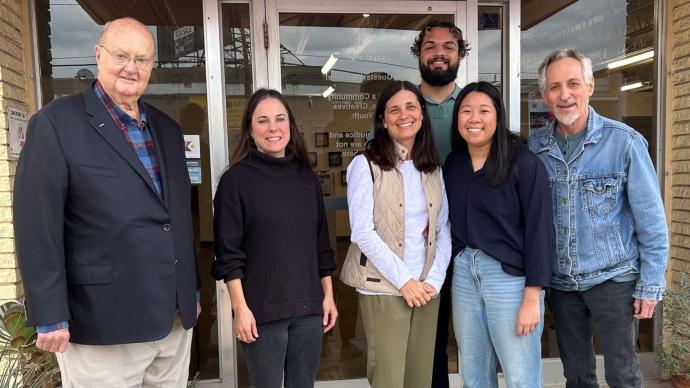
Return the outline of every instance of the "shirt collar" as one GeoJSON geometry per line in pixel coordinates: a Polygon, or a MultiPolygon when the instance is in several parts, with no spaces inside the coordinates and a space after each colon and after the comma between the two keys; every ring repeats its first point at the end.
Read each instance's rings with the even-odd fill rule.
{"type": "Polygon", "coordinates": [[[406,160],[408,155],[410,151],[405,147],[393,139],[394,148],[396,156],[401,162],[406,160]]]}
{"type": "Polygon", "coordinates": [[[444,104],[450,100],[451,100],[455,101],[457,98],[461,89],[459,87],[456,82],[454,89],[449,96],[446,97],[442,102],[438,103],[424,96],[424,100],[428,103],[434,104],[436,105],[440,105],[444,104]]]}
{"type": "Polygon", "coordinates": [[[115,116],[120,123],[126,126],[132,124],[140,128],[145,128],[147,121],[147,113],[143,101],[140,97],[137,102],[139,108],[140,116],[138,121],[127,114],[115,103],[105,90],[99,80],[96,80],[93,85],[93,89],[100,100],[108,110],[115,114],[115,116]]]}
{"type": "MultiPolygon", "coordinates": [[[[590,106],[588,106],[588,123],[584,131],[586,131],[586,135],[583,141],[583,144],[591,143],[595,143],[599,141],[601,137],[601,130],[603,125],[601,116],[590,106]]],[[[542,138],[542,147],[547,147],[556,142],[556,132],[557,120],[553,120],[548,125],[547,137],[542,138]]]]}

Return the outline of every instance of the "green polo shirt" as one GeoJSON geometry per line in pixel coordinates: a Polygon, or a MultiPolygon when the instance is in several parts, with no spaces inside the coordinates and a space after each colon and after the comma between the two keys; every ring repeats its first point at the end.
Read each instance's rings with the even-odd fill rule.
{"type": "Polygon", "coordinates": [[[432,129],[436,147],[439,155],[440,162],[443,163],[451,150],[451,134],[450,134],[454,104],[461,89],[456,85],[454,90],[446,99],[439,103],[437,103],[425,97],[426,105],[426,111],[431,121],[432,129]]]}

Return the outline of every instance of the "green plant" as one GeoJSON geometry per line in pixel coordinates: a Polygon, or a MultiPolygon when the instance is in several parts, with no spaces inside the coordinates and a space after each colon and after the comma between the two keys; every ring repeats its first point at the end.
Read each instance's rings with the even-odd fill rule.
{"type": "Polygon", "coordinates": [[[34,327],[26,327],[26,314],[24,305],[17,301],[9,301],[0,305],[0,388],[20,387],[37,388],[56,387],[60,377],[58,365],[54,354],[38,349],[35,344],[37,335],[34,327]]]}
{"type": "Polygon", "coordinates": [[[663,312],[663,325],[664,329],[663,333],[664,345],[657,347],[656,351],[660,364],[661,368],[672,375],[677,375],[690,378],[690,277],[682,272],[678,279],[675,289],[670,288],[664,293],[663,312]]]}
{"type": "Polygon", "coordinates": [[[187,387],[188,388],[198,388],[199,380],[199,372],[197,372],[188,380],[187,387]]]}

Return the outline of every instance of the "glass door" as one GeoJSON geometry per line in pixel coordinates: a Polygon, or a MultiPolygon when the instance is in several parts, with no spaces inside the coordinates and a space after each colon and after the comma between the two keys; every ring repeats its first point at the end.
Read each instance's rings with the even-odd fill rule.
{"type": "MultiPolygon", "coordinates": [[[[353,157],[362,150],[372,123],[378,95],[391,80],[409,80],[417,85],[420,81],[417,58],[412,55],[410,47],[422,26],[431,19],[441,19],[455,22],[465,31],[465,2],[459,2],[354,2],[330,6],[323,1],[279,1],[273,9],[268,1],[269,79],[271,87],[281,90],[288,100],[304,137],[314,169],[321,181],[331,236],[331,242],[336,252],[337,267],[341,268],[351,240],[346,197],[346,169],[353,157]]],[[[348,380],[353,384],[366,386],[366,344],[355,290],[339,281],[337,272],[333,280],[339,316],[337,326],[324,337],[318,381],[332,387],[335,381],[348,380]]],[[[458,372],[457,348],[452,333],[448,343],[449,369],[456,377],[458,372]]],[[[238,354],[239,384],[244,387],[246,382],[238,354]]],[[[465,84],[466,68],[463,64],[459,84],[465,84]]]]}

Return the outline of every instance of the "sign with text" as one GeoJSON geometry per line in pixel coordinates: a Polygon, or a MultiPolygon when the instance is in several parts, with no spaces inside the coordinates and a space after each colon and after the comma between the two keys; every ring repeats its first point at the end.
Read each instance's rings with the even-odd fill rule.
{"type": "Polygon", "coordinates": [[[18,158],[24,145],[26,137],[27,115],[26,111],[12,108],[7,108],[7,122],[9,133],[10,156],[14,158],[18,158]]]}

